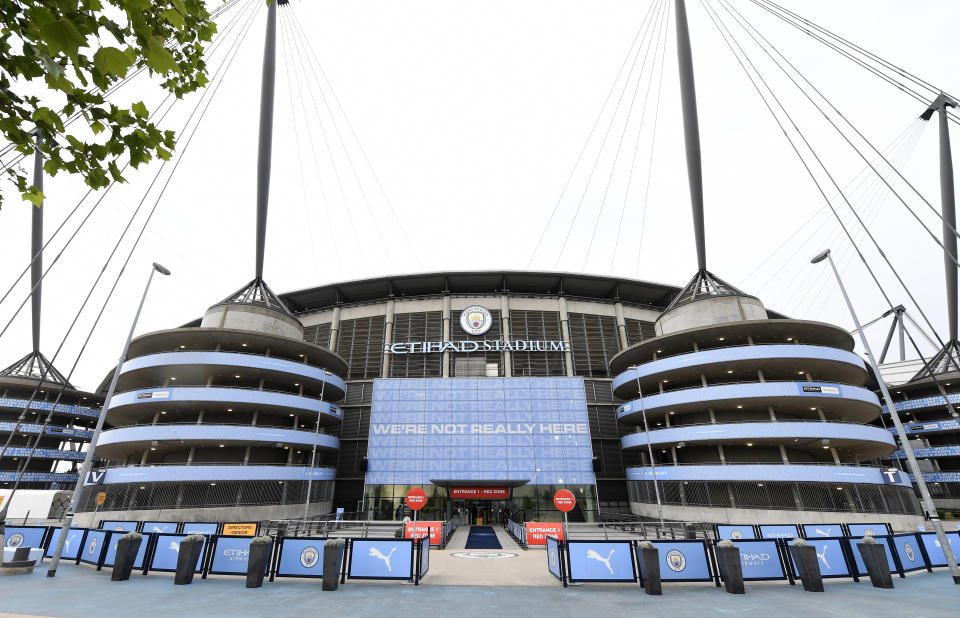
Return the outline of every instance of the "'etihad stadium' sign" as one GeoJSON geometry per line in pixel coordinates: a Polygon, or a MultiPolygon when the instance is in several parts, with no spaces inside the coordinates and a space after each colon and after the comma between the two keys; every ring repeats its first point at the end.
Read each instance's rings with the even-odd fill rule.
{"type": "Polygon", "coordinates": [[[408,354],[454,352],[468,353],[475,352],[501,352],[505,351],[518,352],[565,352],[570,351],[570,343],[565,341],[506,340],[488,340],[476,341],[467,340],[463,341],[434,341],[400,342],[383,346],[385,353],[396,354],[408,354]]]}

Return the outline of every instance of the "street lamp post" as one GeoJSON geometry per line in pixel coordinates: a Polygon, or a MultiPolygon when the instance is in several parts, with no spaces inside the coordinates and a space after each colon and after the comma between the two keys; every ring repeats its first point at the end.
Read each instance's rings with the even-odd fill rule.
{"type": "Polygon", "coordinates": [[[954,554],[947,538],[912,448],[904,430],[898,414],[872,352],[834,262],[829,248],[811,259],[811,263],[816,264],[824,260],[828,261],[835,276],[856,328],[878,382],[887,407],[908,461],[908,466],[919,490],[924,508],[933,526],[951,572],[955,584],[960,584],[960,574],[954,554]]]}
{"type": "Polygon", "coordinates": [[[60,530],[60,534],[47,573],[47,577],[55,577],[56,573],[67,535],[70,529],[84,483],[92,464],[93,457],[112,397],[140,315],[155,272],[170,276],[170,271],[154,261],[151,268],[150,274],[119,359],[102,406],[91,441],[86,452],[76,485],[71,496],[71,501],[60,530]]]}
{"type": "Polygon", "coordinates": [[[332,375],[329,371],[323,370],[324,378],[321,385],[320,402],[321,410],[318,409],[311,456],[310,467],[304,510],[303,521],[305,526],[308,516],[308,512],[311,495],[314,470],[315,458],[319,433],[320,421],[324,395],[328,376],[332,375]]]}
{"type": "Polygon", "coordinates": [[[653,452],[650,437],[650,433],[644,404],[639,372],[639,366],[634,366],[636,380],[638,392],[638,401],[640,402],[642,417],[646,434],[648,455],[651,468],[657,504],[659,524],[662,530],[664,523],[662,509],[662,505],[656,473],[656,465],[654,461],[653,452]]]}

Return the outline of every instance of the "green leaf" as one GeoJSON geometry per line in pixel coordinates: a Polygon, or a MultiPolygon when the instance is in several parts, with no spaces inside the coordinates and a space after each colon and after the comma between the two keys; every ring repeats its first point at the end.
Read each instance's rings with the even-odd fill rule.
{"type": "Polygon", "coordinates": [[[183,30],[186,24],[183,18],[180,13],[175,10],[168,10],[163,11],[164,18],[172,25],[178,30],[183,30]]]}
{"type": "Polygon", "coordinates": [[[150,115],[146,107],[142,101],[138,101],[132,105],[132,110],[138,117],[142,118],[146,118],[150,115]]]}
{"type": "Polygon", "coordinates": [[[96,121],[90,125],[90,126],[94,134],[98,134],[102,132],[105,128],[104,124],[98,121],[96,121]]]}
{"type": "Polygon", "coordinates": [[[178,72],[179,70],[172,53],[164,47],[163,41],[156,37],[149,37],[146,42],[144,52],[147,60],[148,66],[156,72],[163,74],[170,72],[178,72]]]}
{"type": "Polygon", "coordinates": [[[94,65],[97,70],[103,73],[117,76],[122,79],[126,74],[133,61],[128,55],[118,48],[112,47],[101,47],[94,55],[94,65]]]}
{"type": "Polygon", "coordinates": [[[40,34],[50,53],[54,55],[62,52],[76,62],[79,48],[86,43],[84,36],[78,31],[73,22],[61,16],[59,20],[41,26],[40,34]]]}
{"type": "Polygon", "coordinates": [[[34,206],[39,207],[42,205],[44,197],[42,192],[38,190],[35,186],[31,186],[31,188],[26,192],[22,194],[23,199],[32,203],[34,206]]]}

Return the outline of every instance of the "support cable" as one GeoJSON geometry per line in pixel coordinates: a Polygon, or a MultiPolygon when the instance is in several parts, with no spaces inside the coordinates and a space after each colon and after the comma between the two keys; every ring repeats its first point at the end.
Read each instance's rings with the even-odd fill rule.
{"type": "Polygon", "coordinates": [[[589,145],[591,140],[599,125],[601,119],[629,60],[645,26],[647,20],[653,9],[654,4],[652,1],[650,6],[634,36],[633,40],[628,48],[620,67],[609,89],[584,143],[579,153],[548,219],[527,263],[527,268],[529,269],[542,243],[564,197],[589,145]]]}
{"type": "MultiPolygon", "coordinates": [[[[592,230],[591,236],[583,262],[581,271],[586,271],[589,259],[611,186],[615,175],[638,95],[651,51],[655,51],[651,60],[650,71],[646,84],[639,125],[637,143],[643,130],[650,93],[654,75],[654,64],[664,23],[663,19],[667,2],[662,2],[658,8],[654,20],[654,25],[651,32],[655,33],[657,44],[653,43],[654,39],[652,33],[650,42],[645,51],[636,83],[632,93],[623,127],[614,156],[610,173],[607,180],[592,230]]],[[[631,160],[635,159],[635,153],[631,160]]],[[[631,163],[631,173],[633,168],[631,163]]]]}
{"type": "Polygon", "coordinates": [[[381,194],[394,220],[398,223],[398,228],[416,263],[418,269],[422,268],[420,260],[414,246],[410,241],[401,220],[397,215],[393,205],[377,174],[342,105],[337,94],[308,38],[305,34],[296,13],[291,13],[292,22],[299,31],[320,75],[326,83],[331,96],[346,126],[381,194]]]}
{"type": "Polygon", "coordinates": [[[609,122],[607,126],[578,202],[572,219],[554,264],[554,269],[557,269],[582,208],[585,199],[602,156],[604,148],[618,116],[625,95],[632,77],[652,23],[653,10],[657,3],[651,3],[650,11],[645,19],[643,36],[632,61],[609,122]]]}
{"type": "MultiPolygon", "coordinates": [[[[857,136],[867,144],[873,152],[883,158],[883,156],[877,149],[849,119],[795,66],[774,45],[734,8],[726,1],[721,1],[721,5],[737,21],[734,12],[744,23],[737,22],[741,27],[821,114],[882,181],[938,245],[945,252],[943,243],[924,223],[898,192],[886,180],[860,150],[810,95],[803,88],[775,57],[761,43],[751,31],[755,32],[765,44],[771,48],[803,81],[809,87],[855,132],[857,136]],[[748,28],[742,24],[748,24],[748,28]]],[[[916,193],[946,228],[950,230],[956,237],[960,238],[960,233],[944,219],[941,213],[893,166],[884,158],[884,162],[916,193]]],[[[960,268],[960,260],[946,252],[956,265],[960,268]]]]}
{"type": "MultiPolygon", "coordinates": [[[[705,1],[701,0],[702,4],[716,27],[762,99],[793,148],[824,198],[827,199],[826,193],[816,178],[806,161],[800,154],[799,150],[754,79],[733,47],[734,44],[760,80],[807,148],[836,189],[840,190],[835,180],[784,107],[735,38],[720,18],[705,1]]],[[[874,246],[898,281],[934,335],[939,339],[935,329],[920,305],[884,252],[843,193],[840,195],[866,231],[874,246]]],[[[831,203],[831,209],[874,281],[890,308],[895,307],[855,241],[831,203]]],[[[946,346],[941,340],[941,348],[946,346]]]]}
{"type": "MultiPolygon", "coordinates": [[[[50,362],[42,371],[38,382],[30,398],[21,413],[13,430],[8,437],[4,447],[0,449],[1,459],[12,438],[18,430],[47,377],[48,371],[62,350],[65,343],[90,299],[128,231],[168,161],[162,161],[144,195],[104,263],[98,275],[73,319],[50,362]]],[[[155,212],[160,200],[190,143],[209,106],[210,102],[224,80],[222,75],[211,91],[206,89],[184,124],[184,130],[188,127],[196,112],[206,99],[206,104],[188,136],[180,155],[176,160],[130,250],[110,291],[111,296],[123,272],[139,242],[142,237],[147,225],[155,212]]],[[[226,68],[228,70],[236,56],[236,52],[248,33],[256,12],[252,11],[246,25],[246,30],[238,37],[234,44],[232,56],[218,70],[226,68]]],[[[65,381],[58,396],[58,400],[67,386],[65,381]]],[[[97,321],[106,307],[106,302],[102,305],[97,321]]],[[[92,335],[93,329],[90,329],[86,342],[92,335]]],[[[74,365],[74,369],[79,361],[79,356],[74,365]]],[[[104,402],[107,407],[110,402],[104,402]]],[[[258,4],[256,0],[251,4],[258,4]]],[[[52,407],[48,419],[52,413],[52,407]]],[[[17,487],[15,483],[13,490],[17,487]]]]}

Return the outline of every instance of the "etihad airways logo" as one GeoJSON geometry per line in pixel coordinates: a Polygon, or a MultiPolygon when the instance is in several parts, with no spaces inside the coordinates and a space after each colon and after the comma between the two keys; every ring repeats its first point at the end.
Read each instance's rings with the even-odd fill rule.
{"type": "Polygon", "coordinates": [[[392,354],[407,354],[457,352],[461,353],[484,352],[566,352],[571,350],[569,342],[564,341],[532,340],[524,340],[494,340],[434,341],[398,342],[384,346],[384,352],[392,354]]]}

